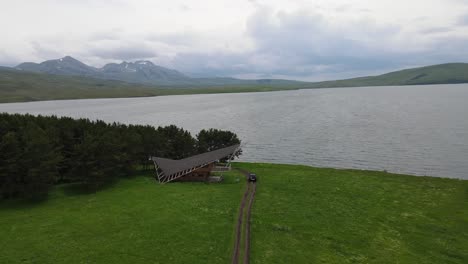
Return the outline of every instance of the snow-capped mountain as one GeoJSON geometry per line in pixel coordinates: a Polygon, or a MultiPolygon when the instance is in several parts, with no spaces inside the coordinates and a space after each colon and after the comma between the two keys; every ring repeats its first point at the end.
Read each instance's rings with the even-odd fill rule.
{"type": "Polygon", "coordinates": [[[283,86],[298,83],[294,81],[265,79],[257,80],[244,80],[227,77],[197,78],[191,78],[175,70],[166,68],[156,65],[149,61],[142,61],[115,63],[109,63],[100,68],[91,67],[69,56],[58,59],[45,61],[41,63],[34,63],[30,62],[22,63],[15,67],[16,70],[49,74],[62,75],[80,76],[110,80],[117,80],[131,83],[135,83],[156,86],[182,87],[186,88],[193,87],[216,87],[227,86],[258,85],[272,85],[283,86]]]}
{"type": "Polygon", "coordinates": [[[119,64],[115,63],[111,63],[107,64],[101,68],[95,68],[87,65],[69,56],[58,59],[45,61],[41,63],[34,63],[30,62],[22,63],[15,67],[16,69],[26,71],[38,72],[50,74],[87,76],[90,77],[115,80],[119,80],[129,82],[148,84],[169,84],[183,82],[190,80],[191,79],[178,71],[158,66],[149,61],[123,62],[119,64]]]}
{"type": "Polygon", "coordinates": [[[17,69],[27,71],[40,72],[52,74],[67,75],[89,75],[95,73],[97,69],[89,66],[69,56],[67,56],[62,58],[54,60],[49,60],[38,64],[30,62],[22,63],[15,67],[17,69]]]}
{"type": "Polygon", "coordinates": [[[162,81],[180,81],[189,80],[190,78],[179,72],[175,70],[170,69],[155,65],[149,61],[137,61],[135,62],[123,62],[119,64],[113,63],[107,64],[99,70],[102,73],[109,78],[114,79],[128,81],[132,82],[153,83],[153,84],[158,83],[162,81]]]}

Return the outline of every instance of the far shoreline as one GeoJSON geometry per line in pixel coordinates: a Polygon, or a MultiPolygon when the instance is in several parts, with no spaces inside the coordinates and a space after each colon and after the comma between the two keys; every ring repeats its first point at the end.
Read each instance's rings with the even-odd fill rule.
{"type": "Polygon", "coordinates": [[[225,88],[187,89],[173,88],[175,89],[163,89],[155,88],[154,91],[165,91],[169,90],[175,93],[168,93],[152,95],[118,96],[114,97],[110,96],[94,97],[82,97],[60,98],[51,98],[27,100],[5,101],[0,101],[0,105],[5,104],[30,103],[39,102],[47,102],[81,100],[106,99],[126,99],[149,98],[172,96],[202,95],[231,94],[239,94],[264,93],[290,91],[328,89],[341,89],[364,88],[373,88],[396,87],[413,87],[428,86],[451,85],[468,85],[468,83],[435,83],[431,84],[418,84],[396,85],[387,85],[365,86],[354,86],[332,87],[322,87],[300,88],[280,88],[262,89],[250,88],[246,90],[242,87],[229,89],[225,88]],[[224,90],[212,91],[212,89],[226,89],[224,90]]]}

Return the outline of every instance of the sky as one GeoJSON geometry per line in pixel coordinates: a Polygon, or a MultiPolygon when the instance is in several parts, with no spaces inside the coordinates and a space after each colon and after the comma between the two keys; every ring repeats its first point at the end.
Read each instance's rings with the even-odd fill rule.
{"type": "Polygon", "coordinates": [[[178,0],[164,1],[154,0],[0,0],[0,65],[13,66],[26,61],[36,62],[63,57],[69,55],[83,62],[96,67],[112,62],[147,60],[162,66],[175,69],[192,76],[230,76],[240,78],[280,78],[315,81],[335,79],[378,74],[406,68],[451,62],[468,62],[468,0],[221,0],[188,1],[178,0]]]}

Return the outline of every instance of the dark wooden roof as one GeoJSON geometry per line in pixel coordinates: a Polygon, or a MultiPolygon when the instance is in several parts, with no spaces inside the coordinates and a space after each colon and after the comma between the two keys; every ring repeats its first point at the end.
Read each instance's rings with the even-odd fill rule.
{"type": "Polygon", "coordinates": [[[163,172],[167,176],[173,175],[184,171],[192,169],[212,163],[219,160],[227,157],[232,154],[241,146],[237,144],[235,145],[220,149],[200,154],[190,157],[179,160],[166,159],[166,158],[153,157],[149,158],[154,161],[163,172]]]}

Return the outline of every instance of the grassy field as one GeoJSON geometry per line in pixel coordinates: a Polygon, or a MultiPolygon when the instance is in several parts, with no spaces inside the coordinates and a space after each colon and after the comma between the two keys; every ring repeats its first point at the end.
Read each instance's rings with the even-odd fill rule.
{"type": "Polygon", "coordinates": [[[468,181],[448,179],[394,175],[381,172],[323,169],[300,166],[261,164],[240,164],[244,168],[259,174],[257,194],[252,217],[253,243],[252,253],[253,263],[468,263],[468,181]]]}
{"type": "MultiPolygon", "coordinates": [[[[468,181],[425,177],[417,177],[365,171],[324,169],[302,166],[239,163],[235,165],[257,173],[259,179],[252,217],[252,263],[468,263],[468,181]]],[[[64,186],[57,187],[48,200],[36,204],[14,201],[0,203],[0,263],[230,263],[236,215],[245,184],[240,175],[232,171],[223,184],[189,183],[157,184],[148,176],[121,180],[113,186],[94,194],[79,194],[64,186]]]]}
{"type": "Polygon", "coordinates": [[[114,186],[94,194],[77,194],[63,187],[57,189],[48,200],[38,204],[12,202],[0,204],[0,263],[153,263],[226,263],[230,262],[234,233],[233,228],[239,202],[243,193],[244,181],[238,181],[238,175],[233,172],[222,184],[186,183],[158,185],[152,177],[139,177],[122,180],[114,186]]]}

